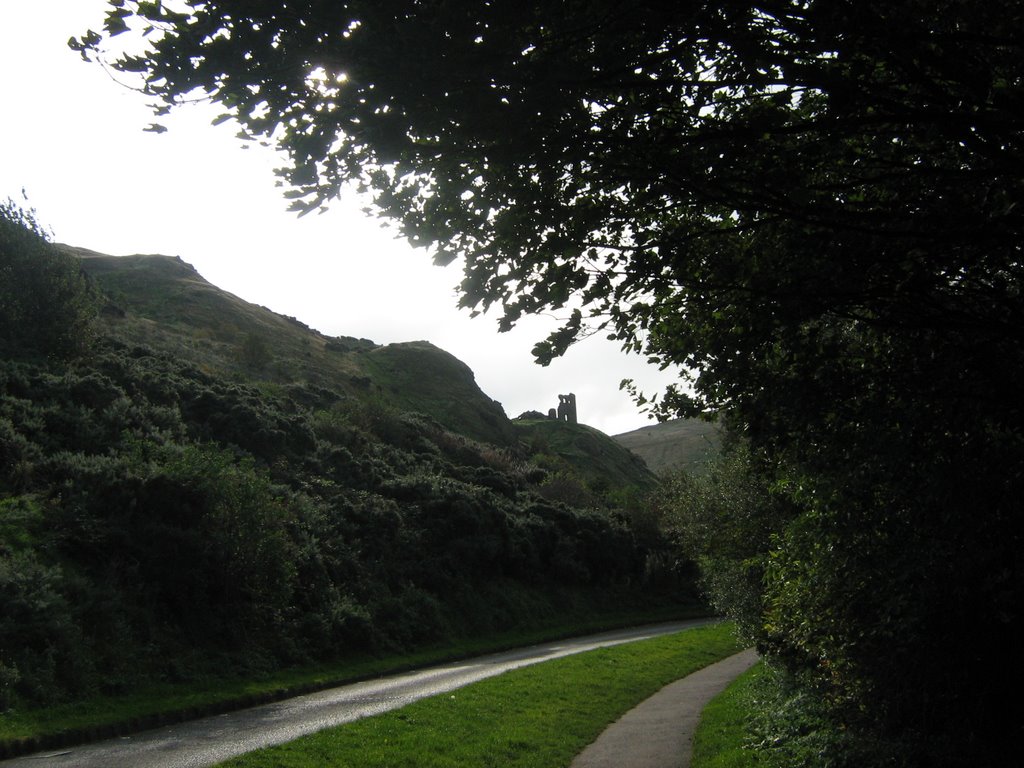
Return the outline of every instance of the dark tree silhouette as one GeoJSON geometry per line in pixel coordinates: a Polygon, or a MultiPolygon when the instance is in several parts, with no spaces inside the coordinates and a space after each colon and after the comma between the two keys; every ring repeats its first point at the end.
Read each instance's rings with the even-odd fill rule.
{"type": "Polygon", "coordinates": [[[463,259],[462,305],[477,310],[500,305],[505,329],[526,313],[566,310],[567,324],[535,350],[544,363],[595,327],[693,380],[655,400],[660,414],[721,412],[749,446],[747,469],[773,497],[764,581],[758,637],[824,703],[838,733],[862,732],[938,763],[981,765],[1022,734],[1001,703],[1017,694],[999,664],[1021,638],[1020,514],[1024,458],[1019,393],[1024,382],[1022,268],[1024,221],[1024,7],[1010,0],[689,2],[673,3],[361,0],[305,3],[209,0],[180,15],[156,3],[113,2],[104,30],[71,42],[88,58],[101,57],[106,38],[128,29],[154,28],[146,54],[113,59],[113,67],[138,74],[163,111],[204,92],[241,125],[243,136],[280,145],[290,158],[281,178],[297,212],[315,211],[352,184],[373,194],[378,213],[397,222],[413,243],[430,245],[439,264],[463,259]]]}

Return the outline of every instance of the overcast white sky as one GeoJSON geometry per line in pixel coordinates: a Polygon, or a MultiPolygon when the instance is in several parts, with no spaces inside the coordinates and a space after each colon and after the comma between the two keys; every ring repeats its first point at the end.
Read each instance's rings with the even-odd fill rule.
{"type": "Polygon", "coordinates": [[[21,201],[22,188],[56,241],[115,255],[154,253],[179,256],[212,283],[244,299],[298,319],[326,334],[364,337],[381,344],[425,338],[470,365],[482,390],[501,403],[511,418],[528,409],[544,411],[557,405],[559,393],[576,392],[580,421],[613,435],[651,423],[618,388],[621,378],[634,378],[643,391],[655,392],[675,378],[599,336],[585,340],[546,369],[535,364],[529,350],[556,325],[550,318],[531,318],[509,333],[498,334],[495,315],[472,318],[456,309],[459,269],[434,267],[427,252],[414,249],[362,213],[359,199],[337,201],[327,214],[297,219],[274,184],[275,155],[258,147],[245,148],[230,125],[210,126],[218,110],[209,104],[190,107],[161,120],[170,130],[160,135],[142,131],[153,119],[145,97],[115,82],[100,66],[86,63],[66,46],[68,38],[102,26],[106,0],[0,0],[0,197],[21,201]]]}

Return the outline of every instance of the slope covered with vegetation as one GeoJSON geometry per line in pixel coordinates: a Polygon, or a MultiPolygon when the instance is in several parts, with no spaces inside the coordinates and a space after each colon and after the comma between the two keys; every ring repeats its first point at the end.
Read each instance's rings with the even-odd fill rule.
{"type": "Polygon", "coordinates": [[[640,457],[624,448],[617,442],[593,427],[549,419],[533,419],[520,417],[513,422],[520,439],[524,442],[534,460],[563,479],[575,479],[596,494],[623,489],[650,491],[656,484],[656,479],[640,457]]]}
{"type": "Polygon", "coordinates": [[[664,540],[636,533],[618,487],[604,486],[574,498],[544,493],[552,472],[534,460],[499,407],[476,388],[469,368],[424,342],[383,348],[365,340],[331,338],[218,290],[177,259],[147,256],[118,259],[50,246],[31,218],[9,204],[0,220],[0,264],[40,318],[55,312],[74,313],[53,323],[55,333],[23,343],[24,312],[3,315],[0,373],[0,708],[25,707],[129,689],[142,682],[191,680],[209,674],[253,673],[355,653],[395,650],[508,628],[542,624],[578,611],[675,600],[681,584],[651,570],[664,540]]]}
{"type": "Polygon", "coordinates": [[[717,454],[721,447],[721,430],[715,423],[693,418],[683,418],[646,426],[626,433],[615,435],[613,439],[619,444],[641,458],[654,473],[660,473],[676,469],[682,469],[692,472],[700,472],[717,454]]]}
{"type": "Polygon", "coordinates": [[[62,250],[79,258],[86,273],[92,278],[104,296],[103,324],[107,334],[128,343],[145,345],[193,362],[207,371],[267,383],[319,387],[360,399],[382,398],[402,409],[428,413],[448,428],[473,438],[499,445],[511,444],[515,437],[501,407],[479,390],[469,366],[425,341],[380,346],[367,339],[325,336],[299,321],[245,301],[210,284],[181,259],[158,255],[111,256],[61,245],[62,250]]]}

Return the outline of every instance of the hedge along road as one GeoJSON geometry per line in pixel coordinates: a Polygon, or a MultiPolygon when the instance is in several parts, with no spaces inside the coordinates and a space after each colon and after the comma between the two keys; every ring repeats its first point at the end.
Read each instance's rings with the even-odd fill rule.
{"type": "Polygon", "coordinates": [[[78,747],[35,754],[0,762],[4,768],[71,768],[195,768],[209,766],[247,752],[296,739],[313,732],[396,709],[417,700],[449,691],[514,669],[578,653],[655,637],[710,623],[715,619],[695,619],[621,630],[543,644],[343,686],[258,707],[159,728],[130,736],[78,747]]]}

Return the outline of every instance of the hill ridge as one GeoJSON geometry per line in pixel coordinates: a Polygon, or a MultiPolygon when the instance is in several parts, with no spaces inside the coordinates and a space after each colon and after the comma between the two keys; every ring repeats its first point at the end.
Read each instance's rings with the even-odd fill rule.
{"type": "Polygon", "coordinates": [[[716,424],[697,419],[677,419],[642,427],[638,429],[612,436],[612,439],[641,458],[654,474],[660,474],[677,469],[700,471],[707,461],[717,453],[721,444],[720,428],[716,424]]]}

